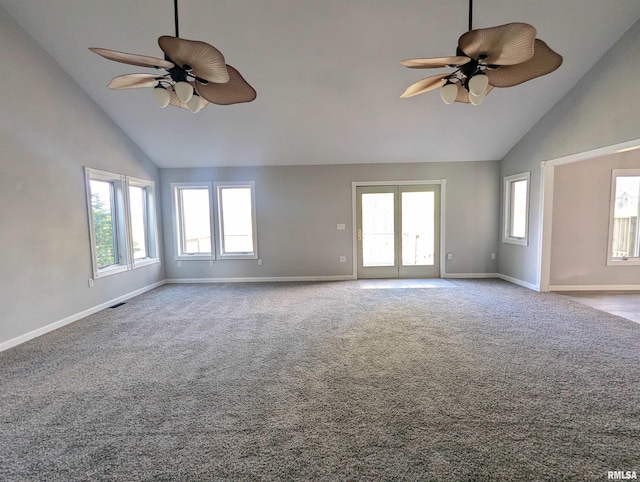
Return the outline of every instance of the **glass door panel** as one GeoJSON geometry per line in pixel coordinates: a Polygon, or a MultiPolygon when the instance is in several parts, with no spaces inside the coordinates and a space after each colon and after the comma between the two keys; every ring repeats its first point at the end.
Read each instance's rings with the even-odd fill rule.
{"type": "Polygon", "coordinates": [[[440,277],[439,247],[440,241],[439,229],[440,225],[440,185],[398,185],[400,208],[401,226],[401,251],[399,271],[399,278],[431,278],[440,277]]]}
{"type": "Polygon", "coordinates": [[[398,278],[398,251],[397,228],[399,220],[398,214],[397,191],[396,186],[364,186],[356,188],[356,205],[357,253],[357,274],[359,278],[398,278]]]}
{"type": "Polygon", "coordinates": [[[402,266],[422,266],[434,264],[434,218],[435,194],[432,190],[425,192],[401,192],[402,260],[402,266]]]}
{"type": "Polygon", "coordinates": [[[362,263],[364,267],[386,266],[395,266],[395,193],[362,193],[362,263]]]}

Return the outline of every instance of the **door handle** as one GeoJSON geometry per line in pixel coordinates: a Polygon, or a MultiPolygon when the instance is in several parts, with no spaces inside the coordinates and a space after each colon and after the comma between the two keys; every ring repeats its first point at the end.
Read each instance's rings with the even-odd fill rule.
{"type": "Polygon", "coordinates": [[[357,234],[358,241],[362,241],[362,230],[363,229],[359,228],[358,227],[357,234]]]}

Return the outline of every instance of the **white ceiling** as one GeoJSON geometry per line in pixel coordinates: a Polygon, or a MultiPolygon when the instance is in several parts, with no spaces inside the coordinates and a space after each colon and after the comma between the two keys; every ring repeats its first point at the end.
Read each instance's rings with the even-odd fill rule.
{"type": "Polygon", "coordinates": [[[112,77],[146,69],[109,61],[90,52],[87,47],[101,47],[162,58],[156,39],[161,35],[174,35],[173,0],[0,0],[1,4],[159,167],[233,166],[485,160],[498,160],[555,104],[640,17],[640,0],[475,0],[474,29],[518,21],[534,24],[543,40],[564,57],[564,63],[556,72],[509,89],[495,89],[481,106],[442,103],[437,91],[406,99],[397,98],[410,83],[442,71],[408,70],[398,63],[404,58],[454,55],[458,37],[467,30],[467,0],[180,0],[180,37],[214,44],[259,93],[255,102],[230,106],[210,105],[198,114],[171,107],[161,110],[155,106],[148,89],[115,91],[104,88],[112,77]]]}

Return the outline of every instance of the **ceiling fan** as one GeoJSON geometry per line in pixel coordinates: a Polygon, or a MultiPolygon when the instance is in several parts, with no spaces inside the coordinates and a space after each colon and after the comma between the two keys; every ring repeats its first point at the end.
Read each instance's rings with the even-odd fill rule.
{"type": "Polygon", "coordinates": [[[186,109],[196,113],[210,103],[225,105],[255,101],[256,92],[235,68],[226,64],[223,54],[216,48],[204,42],[183,39],[179,38],[178,19],[178,0],[174,0],[175,36],[161,36],[157,41],[164,54],[164,59],[122,52],[101,48],[88,48],[93,52],[105,58],[122,63],[167,71],[163,73],[137,73],[122,75],[114,78],[107,86],[112,89],[126,89],[152,87],[154,100],[162,108],[171,105],[186,109]]]}
{"type": "Polygon", "coordinates": [[[406,98],[440,88],[440,93],[443,101],[448,104],[455,102],[470,103],[478,106],[494,87],[511,87],[553,72],[562,64],[563,58],[544,42],[536,37],[536,28],[526,23],[511,23],[495,27],[472,30],[473,0],[469,0],[469,30],[459,38],[456,56],[446,57],[408,59],[401,62],[405,67],[421,69],[450,67],[456,69],[454,72],[434,75],[414,83],[405,90],[400,98],[406,98]]]}

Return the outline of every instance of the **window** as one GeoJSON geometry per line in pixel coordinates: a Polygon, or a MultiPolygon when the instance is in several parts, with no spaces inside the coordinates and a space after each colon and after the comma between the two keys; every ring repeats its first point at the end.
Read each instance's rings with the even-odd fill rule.
{"type": "Polygon", "coordinates": [[[174,218],[176,225],[176,257],[181,259],[212,258],[213,254],[212,247],[211,196],[211,183],[191,183],[187,184],[177,183],[171,183],[174,199],[174,218]]]}
{"type": "Polygon", "coordinates": [[[126,180],[128,187],[128,209],[130,221],[131,257],[134,266],[138,266],[158,261],[157,234],[156,229],[155,198],[154,185],[153,181],[127,177],[126,180]]]}
{"type": "Polygon", "coordinates": [[[640,265],[640,169],[628,169],[624,170],[616,169],[612,173],[612,182],[611,191],[608,254],[607,265],[640,265]]]}
{"type": "Polygon", "coordinates": [[[175,226],[175,247],[177,260],[194,259],[257,259],[257,252],[254,189],[254,182],[230,183],[215,183],[215,200],[213,194],[214,184],[205,182],[197,183],[172,183],[173,203],[175,226]]]}
{"type": "Polygon", "coordinates": [[[217,253],[219,258],[241,257],[246,258],[257,258],[257,253],[255,236],[254,197],[254,183],[244,183],[240,184],[216,184],[218,212],[218,224],[219,240],[217,253]]]}
{"type": "Polygon", "coordinates": [[[90,232],[93,279],[135,268],[147,264],[159,262],[157,251],[157,237],[154,204],[154,181],[130,178],[119,174],[85,168],[85,173],[90,232]]]}
{"type": "Polygon", "coordinates": [[[525,173],[504,177],[504,211],[503,224],[504,228],[503,237],[503,242],[508,243],[524,245],[528,245],[528,222],[530,171],[525,173]]]}
{"type": "Polygon", "coordinates": [[[146,217],[147,219],[146,198],[146,193],[144,187],[134,186],[130,186],[129,191],[131,222],[131,228],[133,244],[134,260],[143,259],[147,259],[148,248],[147,241],[148,239],[146,217]]]}

